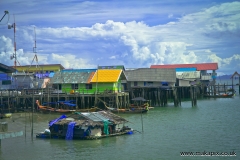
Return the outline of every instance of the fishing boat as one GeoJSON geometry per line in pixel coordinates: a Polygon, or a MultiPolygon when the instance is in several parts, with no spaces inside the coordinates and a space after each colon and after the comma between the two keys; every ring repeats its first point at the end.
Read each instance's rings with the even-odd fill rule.
{"type": "Polygon", "coordinates": [[[146,107],[140,106],[142,107],[134,106],[123,109],[124,108],[116,108],[110,107],[106,104],[107,103],[99,98],[97,99],[102,102],[104,104],[105,110],[109,111],[116,114],[119,113],[131,113],[129,114],[138,113],[147,113],[149,109],[146,107]]]}
{"type": "Polygon", "coordinates": [[[0,113],[0,119],[5,118],[11,118],[12,117],[12,113],[0,113]]]}
{"type": "Polygon", "coordinates": [[[204,95],[204,97],[213,98],[231,98],[235,95],[233,93],[231,94],[224,94],[210,95],[205,94],[207,95],[204,95]]]}
{"type": "Polygon", "coordinates": [[[155,107],[151,107],[149,104],[149,100],[147,100],[142,97],[137,97],[130,100],[134,101],[132,102],[134,103],[130,104],[129,108],[132,109],[149,109],[147,110],[152,109],[155,107]]]}
{"type": "Polygon", "coordinates": [[[61,115],[60,117],[49,122],[48,126],[50,127],[43,132],[37,133],[36,136],[38,138],[45,138],[62,139],[71,140],[75,139],[90,140],[103,138],[128,134],[133,134],[134,130],[125,125],[128,121],[125,119],[117,115],[110,112],[104,111],[100,111],[96,112],[76,112],[68,116],[64,115],[61,115]]]}
{"type": "Polygon", "coordinates": [[[3,116],[3,118],[8,118],[12,117],[12,113],[4,113],[3,116]]]}
{"type": "Polygon", "coordinates": [[[138,113],[147,113],[148,111],[148,109],[143,108],[141,108],[137,109],[139,108],[126,109],[122,109],[112,108],[108,107],[107,109],[113,113],[121,113],[126,114],[127,113],[131,114],[138,113]]]}
{"type": "Polygon", "coordinates": [[[149,100],[147,100],[142,97],[138,97],[131,99],[133,101],[132,105],[131,103],[127,109],[121,109],[111,108],[107,108],[109,109],[114,113],[131,113],[129,114],[134,113],[146,113],[150,110],[148,109],[152,109],[155,107],[150,107],[149,102],[149,100]]]}
{"type": "Polygon", "coordinates": [[[96,108],[98,107],[96,107],[85,109],[76,109],[76,104],[71,103],[74,101],[63,101],[43,103],[43,105],[40,105],[39,100],[36,100],[36,103],[40,112],[45,113],[58,113],[63,114],[63,113],[67,114],[65,113],[81,112],[94,112],[100,109],[96,108]],[[58,108],[56,108],[49,106],[51,105],[59,105],[62,107],[58,108]]]}

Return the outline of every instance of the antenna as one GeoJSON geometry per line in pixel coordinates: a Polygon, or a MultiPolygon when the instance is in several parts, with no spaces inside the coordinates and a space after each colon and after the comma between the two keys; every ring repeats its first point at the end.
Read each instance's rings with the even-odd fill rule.
{"type": "MultiPolygon", "coordinates": [[[[17,62],[16,47],[16,38],[15,33],[16,35],[16,28],[15,17],[13,14],[14,18],[14,22],[11,26],[11,24],[8,24],[8,29],[14,28],[14,52],[12,56],[10,56],[11,61],[13,59],[15,59],[14,62],[14,68],[16,69],[17,62]]],[[[8,14],[8,11],[5,11],[5,14],[7,12],[8,14]]]]}
{"type": "Polygon", "coordinates": [[[8,11],[4,11],[4,15],[1,19],[0,22],[1,22],[3,18],[4,18],[6,14],[10,14],[9,13],[8,11]]]}
{"type": "Polygon", "coordinates": [[[30,66],[28,67],[30,68],[34,60],[36,60],[36,64],[37,62],[36,67],[36,68],[39,67],[38,62],[37,53],[36,49],[37,51],[36,42],[36,35],[35,26],[34,28],[34,35],[35,33],[34,38],[35,36],[34,41],[34,45],[33,50],[34,56],[30,66]]]}
{"type": "Polygon", "coordinates": [[[35,54],[35,56],[37,52],[36,51],[36,47],[37,49],[36,44],[36,35],[35,26],[34,29],[35,38],[34,42],[35,46],[33,47],[33,51],[35,54]]]}
{"type": "MultiPolygon", "coordinates": [[[[41,70],[39,69],[44,70],[39,66],[37,54],[36,38],[36,31],[34,26],[34,45],[33,50],[34,56],[30,65],[27,70],[27,73],[29,73],[29,70],[32,66],[34,61],[36,61],[36,70],[33,71],[37,72],[41,70]]],[[[38,78],[42,78],[42,72],[38,75],[40,76],[36,75],[37,77],[33,80],[32,81],[33,84],[35,82],[36,83],[34,87],[36,87],[38,84],[37,76],[38,78]]]]}

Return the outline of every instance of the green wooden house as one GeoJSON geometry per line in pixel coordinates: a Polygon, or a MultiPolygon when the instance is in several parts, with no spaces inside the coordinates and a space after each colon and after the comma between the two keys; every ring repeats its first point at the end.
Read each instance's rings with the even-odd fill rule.
{"type": "Polygon", "coordinates": [[[61,93],[73,93],[77,92],[83,94],[93,94],[95,91],[91,83],[91,80],[96,71],[96,69],[67,69],[57,72],[56,71],[54,75],[51,79],[50,83],[51,83],[53,88],[61,93]]]}

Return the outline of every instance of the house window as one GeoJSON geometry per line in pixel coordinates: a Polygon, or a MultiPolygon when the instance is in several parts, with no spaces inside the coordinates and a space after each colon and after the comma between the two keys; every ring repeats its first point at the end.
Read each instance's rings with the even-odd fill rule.
{"type": "Polygon", "coordinates": [[[71,88],[74,89],[78,89],[78,84],[71,84],[71,88]]]}
{"type": "Polygon", "coordinates": [[[164,86],[168,86],[168,82],[161,82],[161,85],[164,86]]]}
{"type": "Polygon", "coordinates": [[[2,83],[2,85],[11,85],[11,80],[3,80],[2,83]]]}
{"type": "Polygon", "coordinates": [[[134,86],[137,86],[138,84],[135,80],[134,82],[134,86]]]}
{"type": "Polygon", "coordinates": [[[147,82],[147,86],[153,86],[153,82],[147,82]]]}
{"type": "Polygon", "coordinates": [[[62,85],[60,83],[58,86],[59,91],[60,90],[62,90],[62,85]]]}
{"type": "Polygon", "coordinates": [[[144,82],[144,86],[153,86],[153,82],[144,82]]]}
{"type": "Polygon", "coordinates": [[[86,89],[92,89],[92,84],[86,84],[86,89]]]}

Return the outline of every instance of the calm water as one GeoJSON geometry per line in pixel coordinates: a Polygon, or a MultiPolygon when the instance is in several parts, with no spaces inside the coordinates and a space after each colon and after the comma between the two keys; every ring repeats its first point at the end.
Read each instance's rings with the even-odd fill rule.
{"type": "MultiPolygon", "coordinates": [[[[2,147],[0,153],[0,160],[43,160],[47,159],[56,160],[65,159],[72,160],[87,159],[110,160],[114,159],[118,160],[125,159],[145,159],[149,160],[168,159],[240,159],[240,96],[237,94],[234,98],[226,99],[208,99],[198,100],[198,107],[191,107],[191,101],[183,102],[181,107],[174,107],[172,103],[165,107],[156,107],[143,116],[143,133],[138,133],[131,135],[107,138],[98,140],[86,141],[76,140],[74,141],[41,139],[31,138],[31,115],[23,113],[14,114],[12,118],[8,119],[3,119],[0,121],[7,121],[9,130],[20,131],[26,131],[26,136],[7,139],[2,140],[2,147]],[[217,152],[227,152],[236,151],[237,157],[181,157],[179,153],[184,151],[187,152],[217,152]]],[[[40,114],[34,113],[34,134],[43,131],[48,127],[48,121],[58,117],[57,115],[45,114],[40,114]]],[[[131,122],[127,125],[141,132],[142,132],[141,115],[121,115],[131,122]]]]}

